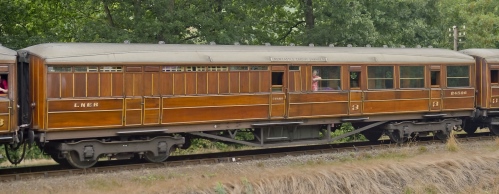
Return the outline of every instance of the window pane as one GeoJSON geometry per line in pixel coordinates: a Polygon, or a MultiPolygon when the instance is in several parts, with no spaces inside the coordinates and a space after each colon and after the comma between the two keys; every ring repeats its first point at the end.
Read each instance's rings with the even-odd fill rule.
{"type": "Polygon", "coordinates": [[[424,67],[422,66],[401,66],[400,69],[400,87],[403,88],[424,88],[424,67]]]}
{"type": "Polygon", "coordinates": [[[100,67],[100,71],[103,72],[122,72],[122,67],[120,66],[102,66],[104,67],[100,67]]]}
{"type": "Polygon", "coordinates": [[[251,70],[268,70],[268,66],[251,66],[251,70]]]}
{"type": "Polygon", "coordinates": [[[75,71],[76,72],[98,72],[98,67],[94,66],[76,66],[74,67],[75,71]]]}
{"type": "Polygon", "coordinates": [[[183,71],[183,67],[181,66],[164,66],[162,70],[164,72],[179,72],[183,71]]]}
{"type": "Polygon", "coordinates": [[[249,69],[248,66],[231,66],[230,69],[232,71],[247,71],[249,69]]]}
{"type": "Polygon", "coordinates": [[[338,90],[341,90],[341,70],[340,72],[341,68],[340,66],[316,66],[312,67],[312,91],[338,90]]]}
{"type": "Polygon", "coordinates": [[[70,72],[72,71],[72,67],[60,66],[48,66],[48,72],[70,72]]]}
{"type": "Polygon", "coordinates": [[[206,71],[206,67],[202,66],[187,66],[185,69],[185,71],[190,72],[199,72],[206,71]]]}
{"type": "Polygon", "coordinates": [[[300,66],[289,66],[289,70],[292,71],[299,71],[300,70],[300,66]]]}
{"type": "Polygon", "coordinates": [[[369,66],[368,69],[368,89],[392,89],[393,87],[393,66],[369,66]]]}
{"type": "Polygon", "coordinates": [[[469,86],[469,66],[448,66],[447,69],[447,87],[465,87],[469,86]]]}

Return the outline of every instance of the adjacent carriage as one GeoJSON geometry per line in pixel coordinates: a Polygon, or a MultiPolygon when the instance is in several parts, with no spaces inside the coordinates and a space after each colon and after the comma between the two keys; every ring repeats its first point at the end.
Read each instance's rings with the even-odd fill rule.
{"type": "Polygon", "coordinates": [[[165,161],[172,148],[188,147],[191,138],[198,137],[262,147],[312,143],[327,143],[333,141],[330,134],[342,122],[351,122],[357,129],[353,133],[362,133],[371,140],[376,140],[385,132],[393,141],[402,142],[413,134],[424,135],[432,133],[441,138],[446,138],[450,131],[472,115],[475,107],[475,62],[473,58],[461,53],[442,49],[424,48],[354,48],[285,46],[203,45],[72,43],[51,43],[32,46],[19,51],[19,69],[23,69],[19,81],[26,89],[18,92],[21,99],[19,113],[21,128],[34,133],[36,142],[57,161],[81,168],[90,167],[103,155],[119,158],[141,157],[153,162],[165,161]],[[238,132],[249,132],[253,134],[253,140],[242,140],[235,138],[238,132]]]}

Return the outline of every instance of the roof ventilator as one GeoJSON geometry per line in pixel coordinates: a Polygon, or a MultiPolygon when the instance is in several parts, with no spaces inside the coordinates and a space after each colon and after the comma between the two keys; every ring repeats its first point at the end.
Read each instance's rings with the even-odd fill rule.
{"type": "Polygon", "coordinates": [[[212,41],[208,44],[211,45],[216,45],[216,42],[212,41]]]}
{"type": "Polygon", "coordinates": [[[421,45],[417,45],[416,48],[422,48],[421,45]]]}
{"type": "Polygon", "coordinates": [[[124,43],[125,44],[130,44],[130,41],[129,40],[125,40],[124,43]]]}
{"type": "Polygon", "coordinates": [[[405,45],[401,45],[400,47],[402,48],[406,48],[405,45]]]}
{"type": "Polygon", "coordinates": [[[433,48],[433,46],[431,45],[429,45],[428,48],[433,48]]]}
{"type": "Polygon", "coordinates": [[[239,46],[241,44],[238,42],[234,42],[234,46],[235,45],[239,46]]]}
{"type": "Polygon", "coordinates": [[[294,43],[290,43],[289,47],[290,46],[295,46],[295,44],[294,43]]]}
{"type": "Polygon", "coordinates": [[[263,45],[267,46],[271,46],[271,44],[270,43],[266,43],[263,45]]]}
{"type": "Polygon", "coordinates": [[[383,48],[388,48],[388,46],[387,45],[383,45],[383,48]]]}
{"type": "Polygon", "coordinates": [[[315,46],[312,42],[311,44],[310,42],[309,47],[314,47],[315,46]]]}
{"type": "Polygon", "coordinates": [[[165,44],[165,41],[159,41],[158,44],[165,44]]]}
{"type": "Polygon", "coordinates": [[[352,46],[352,44],[348,44],[347,47],[351,48],[352,46]]]}
{"type": "Polygon", "coordinates": [[[329,47],[334,47],[334,44],[329,44],[329,47]]]}
{"type": "Polygon", "coordinates": [[[371,45],[369,44],[366,45],[367,48],[371,48],[371,45]]]}

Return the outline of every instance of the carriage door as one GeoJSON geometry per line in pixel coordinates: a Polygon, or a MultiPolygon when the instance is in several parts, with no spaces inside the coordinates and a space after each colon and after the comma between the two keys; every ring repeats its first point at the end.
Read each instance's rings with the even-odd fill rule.
{"type": "Polygon", "coordinates": [[[138,66],[137,67],[129,66],[126,67],[125,80],[124,79],[125,85],[125,112],[124,121],[126,126],[142,125],[143,99],[143,78],[142,67],[138,66]]]}
{"type": "Polygon", "coordinates": [[[442,92],[441,73],[441,69],[440,65],[431,65],[430,70],[430,85],[431,89],[429,107],[431,112],[432,111],[441,111],[442,103],[442,92]]]}
{"type": "MultiPolygon", "coordinates": [[[[0,133],[2,132],[9,131],[10,129],[10,124],[11,124],[13,120],[11,117],[11,100],[10,100],[15,93],[9,92],[1,92],[0,90],[0,133]]],[[[12,91],[9,89],[13,88],[14,85],[12,84],[14,79],[10,77],[13,73],[9,74],[9,65],[5,64],[0,64],[0,77],[1,75],[0,83],[0,87],[3,89],[7,89],[8,91],[12,91]]]]}
{"type": "Polygon", "coordinates": [[[350,66],[349,69],[349,85],[350,89],[349,98],[349,115],[361,115],[363,111],[363,95],[364,95],[361,88],[361,79],[363,74],[361,66],[350,66]]]}
{"type": "Polygon", "coordinates": [[[286,117],[286,110],[287,90],[287,66],[283,65],[273,65],[271,71],[271,84],[270,101],[269,110],[271,118],[281,118],[286,117]]]}

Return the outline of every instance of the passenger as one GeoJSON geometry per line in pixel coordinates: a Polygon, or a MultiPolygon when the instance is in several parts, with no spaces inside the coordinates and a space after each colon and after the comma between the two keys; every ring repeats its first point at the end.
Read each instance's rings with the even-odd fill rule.
{"type": "Polygon", "coordinates": [[[0,78],[0,94],[7,94],[8,92],[8,87],[7,76],[3,75],[1,75],[0,78]]]}
{"type": "Polygon", "coordinates": [[[318,80],[321,80],[322,78],[316,74],[318,74],[318,71],[317,70],[313,70],[312,81],[312,91],[318,91],[318,80]]]}

